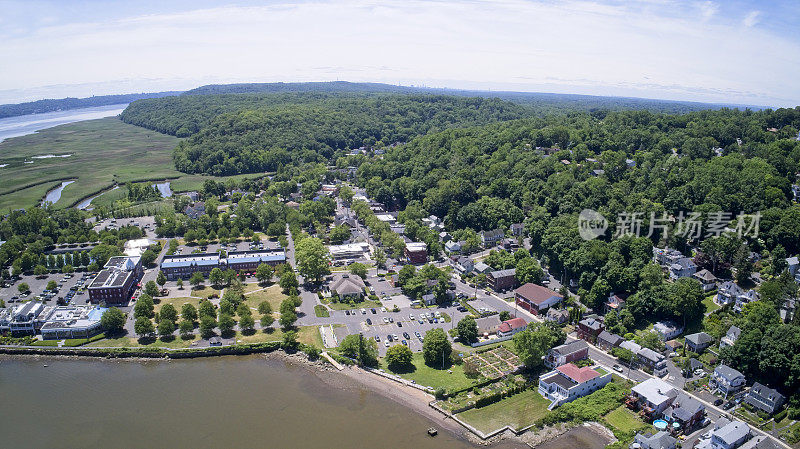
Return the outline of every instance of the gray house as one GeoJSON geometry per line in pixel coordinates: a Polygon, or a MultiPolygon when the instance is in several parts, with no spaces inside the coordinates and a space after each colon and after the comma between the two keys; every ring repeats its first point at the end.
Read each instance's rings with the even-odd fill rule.
{"type": "Polygon", "coordinates": [[[784,395],[780,394],[777,390],[769,388],[757,382],[756,382],[748,392],[744,399],[748,404],[769,414],[773,414],[782,406],[786,399],[784,395]]]}
{"type": "Polygon", "coordinates": [[[692,334],[686,336],[685,339],[686,348],[693,352],[698,353],[702,353],[705,349],[711,345],[713,341],[713,337],[708,334],[704,332],[700,332],[692,334]]]}

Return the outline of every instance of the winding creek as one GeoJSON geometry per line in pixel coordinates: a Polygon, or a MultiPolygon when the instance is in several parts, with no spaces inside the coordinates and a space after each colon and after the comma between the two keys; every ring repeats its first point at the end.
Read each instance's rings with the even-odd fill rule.
{"type": "Polygon", "coordinates": [[[57,203],[60,199],[63,191],[65,187],[75,182],[73,179],[69,181],[63,181],[60,186],[57,187],[48,191],[42,204],[49,202],[53,204],[57,203]]]}

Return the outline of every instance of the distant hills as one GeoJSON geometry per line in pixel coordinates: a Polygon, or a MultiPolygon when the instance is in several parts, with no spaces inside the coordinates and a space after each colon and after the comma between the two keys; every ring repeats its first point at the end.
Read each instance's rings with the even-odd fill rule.
{"type": "Polygon", "coordinates": [[[84,98],[75,98],[71,97],[60,99],[45,99],[29,102],[14,104],[8,104],[0,105],[0,118],[4,118],[24,115],[35,114],[82,108],[128,103],[141,99],[154,98],[177,95],[181,91],[165,91],[167,92],[122,94],[116,95],[111,95],[95,96],[84,98]]]}

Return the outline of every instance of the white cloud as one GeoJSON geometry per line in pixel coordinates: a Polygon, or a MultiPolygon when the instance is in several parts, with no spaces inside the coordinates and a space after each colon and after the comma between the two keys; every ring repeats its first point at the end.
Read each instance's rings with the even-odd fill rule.
{"type": "Polygon", "coordinates": [[[708,20],[712,18],[719,10],[719,5],[712,1],[705,1],[698,4],[698,8],[700,9],[701,15],[704,20],[708,20]]]}
{"type": "Polygon", "coordinates": [[[746,15],[742,22],[745,27],[750,28],[757,24],[760,19],[761,11],[753,10],[746,15]]]}
{"type": "Polygon", "coordinates": [[[800,103],[800,90],[792,76],[800,71],[798,44],[754,28],[745,33],[737,32],[739,23],[718,21],[716,3],[701,4],[701,18],[695,9],[681,13],[669,1],[630,5],[610,4],[594,1],[541,2],[506,0],[384,2],[377,0],[320,1],[308,3],[280,3],[255,7],[227,6],[165,14],[149,14],[103,22],[64,22],[41,26],[21,37],[0,27],[0,60],[5,62],[0,74],[0,99],[40,86],[74,84],[97,87],[85,94],[106,93],[117,79],[125,91],[154,89],[164,85],[189,87],[208,82],[341,80],[385,82],[460,88],[508,89],[785,105],[800,103]]]}

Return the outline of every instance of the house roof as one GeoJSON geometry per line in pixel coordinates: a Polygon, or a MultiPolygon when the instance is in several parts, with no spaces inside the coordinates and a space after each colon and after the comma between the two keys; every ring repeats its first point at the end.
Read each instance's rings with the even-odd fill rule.
{"type": "Polygon", "coordinates": [[[745,377],[742,373],[726,365],[720,365],[715,368],[715,373],[729,380],[735,379],[739,377],[745,377]]]}
{"type": "Polygon", "coordinates": [[[695,273],[694,277],[707,282],[713,282],[717,280],[717,277],[707,269],[703,269],[695,273]]]}
{"type": "Polygon", "coordinates": [[[559,300],[563,297],[554,291],[539,285],[531,283],[526,283],[515,290],[515,293],[521,296],[526,300],[532,303],[539,305],[556,296],[559,300]]]}
{"type": "Polygon", "coordinates": [[[579,322],[579,324],[592,330],[597,330],[602,329],[602,323],[598,320],[594,318],[585,318],[579,322]]]}
{"type": "Polygon", "coordinates": [[[740,329],[736,326],[732,325],[728,330],[725,335],[733,339],[738,339],[738,338],[741,333],[741,329],[740,329]]]}
{"type": "Polygon", "coordinates": [[[341,274],[332,283],[329,290],[336,292],[338,295],[355,294],[363,293],[365,285],[362,279],[358,276],[353,276],[346,274],[341,274]]]}
{"type": "Polygon", "coordinates": [[[598,335],[598,340],[605,341],[615,346],[621,343],[624,339],[620,336],[609,332],[605,330],[598,335]]]}
{"type": "Polygon", "coordinates": [[[683,393],[679,393],[673,403],[671,413],[673,417],[685,422],[691,420],[692,417],[696,415],[704,409],[703,404],[697,400],[683,393]]]}
{"type": "Polygon", "coordinates": [[[579,368],[572,363],[568,363],[555,368],[560,372],[574,381],[580,384],[600,376],[598,372],[589,367],[585,367],[579,368]]]}
{"type": "Polygon", "coordinates": [[[482,237],[491,239],[494,238],[501,238],[504,236],[504,232],[500,229],[496,229],[494,230],[486,231],[482,231],[481,234],[482,237]]]}
{"type": "Polygon", "coordinates": [[[722,440],[725,444],[729,446],[742,439],[750,432],[749,426],[744,422],[736,420],[715,431],[714,436],[722,440]]]}
{"type": "Polygon", "coordinates": [[[713,341],[713,337],[708,334],[704,332],[701,332],[688,335],[685,338],[686,341],[691,343],[695,346],[700,346],[704,345],[709,344],[713,341]]]}
{"type": "Polygon", "coordinates": [[[512,269],[499,270],[488,273],[490,274],[488,275],[495,279],[515,276],[516,270],[512,268],[512,269]]]}
{"type": "Polygon", "coordinates": [[[785,396],[780,393],[776,390],[768,387],[762,384],[755,382],[752,387],[748,393],[748,395],[757,395],[764,399],[774,403],[778,401],[785,401],[785,396]]]}
{"type": "Polygon", "coordinates": [[[549,351],[562,356],[571,354],[588,348],[588,344],[583,340],[579,339],[553,348],[549,351]]]}
{"type": "Polygon", "coordinates": [[[640,444],[643,449],[663,449],[675,447],[677,440],[665,431],[660,431],[654,434],[646,433],[648,434],[637,434],[635,437],[635,442],[640,444]]]}
{"type": "Polygon", "coordinates": [[[523,318],[512,318],[512,319],[504,321],[499,325],[498,331],[503,332],[509,332],[516,329],[523,328],[527,326],[527,324],[523,318]]]}
{"type": "Polygon", "coordinates": [[[695,358],[691,358],[689,361],[689,365],[691,370],[693,371],[697,369],[703,369],[705,368],[704,364],[695,358]]]}
{"type": "Polygon", "coordinates": [[[633,387],[632,391],[654,404],[659,405],[673,398],[677,395],[676,389],[664,381],[657,378],[651,378],[633,387]]]}
{"type": "Polygon", "coordinates": [[[732,281],[727,281],[718,286],[718,293],[729,296],[737,296],[743,293],[743,289],[736,284],[732,281]]]}

